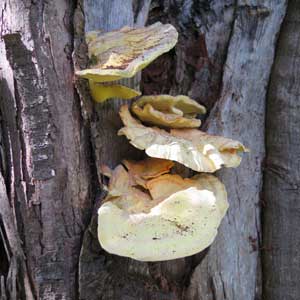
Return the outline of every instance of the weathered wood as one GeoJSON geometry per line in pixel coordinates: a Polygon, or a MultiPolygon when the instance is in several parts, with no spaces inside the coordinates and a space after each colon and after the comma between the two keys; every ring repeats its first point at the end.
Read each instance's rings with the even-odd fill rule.
{"type": "Polygon", "coordinates": [[[151,1],[148,23],[150,24],[159,21],[172,23],[177,29],[179,33],[179,41],[175,48],[175,51],[171,51],[159,58],[151,64],[143,72],[141,85],[143,93],[148,94],[169,93],[174,95],[179,94],[185,94],[205,105],[210,110],[219,97],[223,70],[227,52],[228,44],[230,37],[234,20],[235,0],[213,1],[206,1],[176,0],[174,1],[151,1]]]}
{"type": "Polygon", "coordinates": [[[273,59],[276,40],[285,11],[285,1],[252,1],[251,6],[242,5],[242,1],[238,1],[235,14],[235,20],[224,72],[221,96],[209,117],[207,124],[208,132],[215,133],[242,140],[251,150],[251,154],[245,155],[241,166],[234,170],[222,170],[219,174],[228,191],[230,207],[221,227],[216,240],[210,249],[208,254],[193,274],[190,287],[187,294],[189,299],[237,299],[250,300],[260,297],[260,284],[257,280],[256,274],[260,271],[259,252],[261,244],[260,205],[260,194],[262,186],[262,166],[265,153],[264,144],[264,127],[266,91],[273,59]]]}
{"type": "MultiPolygon", "coordinates": [[[[30,283],[30,291],[37,299],[77,299],[77,267],[82,234],[90,214],[91,199],[89,178],[90,171],[87,148],[85,128],[81,126],[81,121],[78,100],[74,92],[71,56],[72,44],[71,28],[72,7],[64,1],[47,2],[43,1],[10,1],[2,0],[1,5],[1,50],[0,57],[1,79],[1,109],[9,174],[7,185],[8,194],[12,212],[10,222],[15,223],[25,257],[30,283]]],[[[19,272],[22,261],[13,266],[11,261],[10,266],[14,275],[8,275],[7,281],[11,278],[20,283],[27,271],[19,272]]],[[[25,299],[24,284],[19,284],[14,295],[8,287],[10,299],[25,299]]],[[[33,296],[27,295],[27,299],[33,299],[33,296]]],[[[1,216],[7,212],[0,211],[1,216]]],[[[8,246],[13,242],[10,238],[8,246]]],[[[15,283],[7,282],[7,286],[15,283]]],[[[5,196],[1,201],[6,201],[5,196]]]]}
{"type": "Polygon", "coordinates": [[[9,299],[17,299],[17,297],[28,299],[33,299],[32,289],[29,278],[28,269],[26,263],[25,256],[22,248],[21,243],[14,221],[14,216],[9,201],[4,180],[0,173],[0,237],[5,249],[5,253],[8,263],[8,271],[6,279],[4,273],[1,277],[0,296],[1,300],[9,299]]]}
{"type": "Polygon", "coordinates": [[[264,299],[269,300],[278,299],[289,300],[300,299],[300,288],[299,284],[300,270],[300,258],[299,254],[300,244],[300,232],[299,228],[300,220],[300,120],[299,112],[300,108],[299,96],[300,68],[300,21],[300,1],[290,0],[288,7],[287,14],[282,27],[269,88],[267,106],[266,134],[267,154],[265,166],[264,198],[263,231],[263,265],[264,299]]]}

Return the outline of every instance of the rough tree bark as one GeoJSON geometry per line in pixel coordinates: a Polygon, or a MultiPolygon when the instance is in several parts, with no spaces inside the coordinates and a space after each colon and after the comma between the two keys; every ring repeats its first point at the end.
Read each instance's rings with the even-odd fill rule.
{"type": "Polygon", "coordinates": [[[264,211],[264,253],[263,257],[264,277],[264,295],[266,300],[277,299],[289,300],[300,299],[299,277],[300,273],[300,258],[299,254],[300,242],[300,232],[299,228],[300,220],[300,137],[300,118],[299,111],[300,107],[299,96],[300,64],[300,43],[300,5],[299,1],[294,0],[289,2],[287,13],[282,28],[270,83],[267,106],[266,135],[267,150],[265,180],[264,195],[265,206],[264,211]]]}
{"type": "Polygon", "coordinates": [[[4,299],[151,299],[252,300],[261,296],[260,255],[260,193],[262,185],[262,164],[264,156],[265,100],[276,40],[285,11],[286,0],[230,0],[218,1],[176,0],[172,1],[154,0],[80,0],[75,4],[64,0],[49,2],[40,0],[36,1],[1,0],[1,36],[0,61],[1,75],[0,106],[1,118],[0,157],[4,152],[4,159],[0,161],[0,216],[1,266],[0,296],[4,299]],[[154,93],[187,94],[207,106],[210,112],[203,126],[210,132],[242,140],[252,151],[237,170],[223,170],[218,174],[228,189],[230,209],[223,222],[216,240],[209,250],[191,257],[161,263],[143,263],[111,255],[101,249],[96,236],[96,212],[102,197],[99,165],[104,162],[113,167],[124,158],[139,158],[142,154],[131,147],[127,141],[115,134],[121,125],[118,115],[120,101],[116,100],[99,105],[92,102],[84,81],[74,81],[73,66],[84,67],[87,62],[84,32],[96,29],[111,30],[125,26],[143,26],[157,21],[172,23],[179,32],[180,38],[176,48],[160,58],[134,79],[127,81],[129,85],[139,87],[146,94],[154,93]]]}
{"type": "MultiPolygon", "coordinates": [[[[9,299],[58,299],[78,299],[77,277],[78,259],[83,231],[90,217],[92,197],[90,190],[90,169],[88,157],[88,147],[85,130],[82,125],[78,100],[74,91],[71,56],[72,46],[72,7],[64,1],[55,1],[50,4],[44,1],[27,2],[17,1],[1,1],[1,102],[0,100],[7,171],[5,175],[7,195],[1,186],[1,203],[6,209],[1,211],[2,228],[9,264],[9,271],[6,283],[6,292],[9,299]],[[18,238],[10,239],[11,234],[14,238],[18,232],[18,238]],[[6,216],[5,212],[10,209],[11,213],[6,216]]],[[[1,293],[5,296],[5,291],[1,289],[1,293]]]]}

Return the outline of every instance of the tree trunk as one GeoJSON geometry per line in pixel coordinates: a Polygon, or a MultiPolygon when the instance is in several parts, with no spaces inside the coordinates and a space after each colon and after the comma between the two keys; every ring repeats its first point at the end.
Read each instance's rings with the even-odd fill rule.
{"type": "Polygon", "coordinates": [[[5,179],[7,195],[4,194],[5,189],[1,187],[1,206],[11,210],[10,215],[1,212],[3,224],[2,228],[9,266],[6,288],[9,299],[55,299],[78,299],[78,260],[83,232],[91,215],[92,197],[90,180],[89,150],[86,130],[82,123],[78,98],[74,90],[71,54],[72,48],[72,24],[73,8],[63,1],[55,1],[51,4],[44,1],[26,2],[16,1],[1,1],[2,16],[1,37],[1,115],[3,119],[2,127],[4,139],[6,168],[5,179]],[[10,235],[19,237],[11,240],[10,235]]]}
{"type": "MultiPolygon", "coordinates": [[[[261,244],[260,200],[264,154],[265,101],[270,72],[273,61],[276,40],[285,11],[286,0],[243,1],[237,0],[209,1],[176,0],[172,1],[154,0],[80,0],[74,4],[62,0],[50,2],[40,0],[36,1],[1,0],[0,105],[1,118],[0,153],[0,244],[0,299],[133,299],[152,299],[251,300],[261,298],[260,248],[261,244]],[[108,254],[100,247],[96,233],[96,212],[102,199],[100,164],[104,162],[114,168],[124,158],[140,158],[143,153],[134,149],[125,139],[115,135],[121,124],[118,115],[120,100],[111,100],[103,104],[92,103],[85,81],[74,79],[73,65],[84,68],[87,63],[84,35],[86,31],[101,29],[108,31],[125,26],[143,26],[157,21],[172,23],[179,32],[179,41],[175,49],[157,59],[143,73],[128,81],[127,85],[140,88],[144,94],[160,93],[185,94],[208,106],[209,113],[203,127],[212,133],[220,134],[240,140],[252,150],[249,156],[245,155],[241,166],[234,170],[223,170],[217,174],[227,187],[230,205],[230,209],[222,223],[216,240],[209,249],[191,257],[156,263],[146,263],[108,254]]],[[[271,208],[268,213],[274,216],[271,208]]]]}
{"type": "Polygon", "coordinates": [[[263,247],[264,269],[264,295],[266,300],[277,299],[291,300],[300,298],[299,276],[300,272],[300,258],[299,254],[300,242],[300,232],[299,228],[300,220],[300,195],[299,191],[300,185],[300,118],[299,111],[300,107],[299,98],[300,63],[299,55],[300,27],[300,2],[293,0],[289,2],[286,18],[283,24],[270,83],[267,105],[266,135],[267,151],[264,193],[265,206],[264,211],[264,243],[263,247]]]}

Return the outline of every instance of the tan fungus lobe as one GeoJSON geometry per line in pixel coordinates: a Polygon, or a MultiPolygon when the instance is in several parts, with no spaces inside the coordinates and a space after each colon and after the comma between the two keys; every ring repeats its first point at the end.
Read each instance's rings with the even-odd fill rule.
{"type": "Polygon", "coordinates": [[[154,95],[150,96],[143,96],[133,103],[132,110],[137,117],[141,120],[147,123],[154,125],[162,126],[172,128],[195,128],[201,126],[201,120],[194,118],[198,114],[205,114],[206,110],[204,106],[201,105],[195,101],[186,96],[182,95],[175,96],[165,95],[154,95]]]}
{"type": "Polygon", "coordinates": [[[153,157],[176,161],[197,172],[214,172],[223,166],[228,167],[236,167],[241,163],[241,158],[238,153],[250,151],[239,142],[223,137],[210,135],[195,129],[171,130],[170,133],[164,130],[154,127],[147,127],[143,125],[137,120],[132,117],[126,105],[121,107],[120,115],[125,127],[119,130],[118,134],[126,136],[132,145],[141,150],[145,150],[146,154],[153,157]]]}

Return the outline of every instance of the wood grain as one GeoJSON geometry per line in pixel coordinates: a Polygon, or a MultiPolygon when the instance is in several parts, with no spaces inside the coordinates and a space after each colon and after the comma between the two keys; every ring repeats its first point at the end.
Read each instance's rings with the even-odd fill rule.
{"type": "Polygon", "coordinates": [[[262,182],[263,161],[265,153],[264,138],[265,100],[270,73],[274,55],[276,40],[285,11],[285,1],[264,1],[263,6],[257,6],[254,0],[252,6],[245,6],[240,3],[236,8],[234,25],[224,70],[221,97],[212,111],[206,124],[209,132],[220,134],[240,140],[251,149],[250,153],[244,156],[242,163],[239,168],[230,170],[223,169],[219,174],[228,191],[230,207],[221,227],[217,238],[203,262],[196,268],[188,294],[191,299],[211,299],[212,294],[214,299],[250,299],[260,298],[260,254],[259,250],[261,242],[260,201],[262,182]]]}

